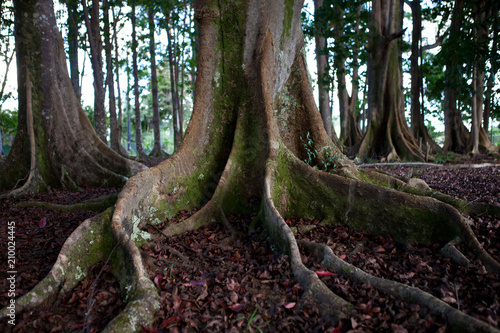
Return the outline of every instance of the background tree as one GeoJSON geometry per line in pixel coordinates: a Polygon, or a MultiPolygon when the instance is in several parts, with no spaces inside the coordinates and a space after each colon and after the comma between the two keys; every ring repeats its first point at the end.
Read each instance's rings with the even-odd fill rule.
{"type": "Polygon", "coordinates": [[[174,150],[177,150],[183,138],[183,118],[181,106],[179,98],[179,69],[179,65],[177,60],[176,45],[174,42],[172,24],[172,18],[175,15],[173,5],[173,0],[165,3],[163,10],[166,19],[168,60],[170,72],[171,92],[173,119],[174,145],[174,150]]]}
{"type": "Polygon", "coordinates": [[[89,13],[87,6],[87,0],[82,0],[84,18],[87,29],[88,40],[90,47],[91,60],[94,76],[94,125],[99,138],[105,143],[107,143],[107,126],[105,106],[104,99],[105,101],[104,75],[103,72],[103,61],[102,56],[103,46],[101,37],[100,20],[100,13],[99,0],[92,0],[91,15],[89,13]]]}
{"type": "Polygon", "coordinates": [[[79,45],[79,38],[80,36],[79,31],[80,19],[81,15],[78,10],[78,0],[65,0],[68,16],[67,22],[68,32],[68,51],[70,70],[72,84],[75,91],[76,96],[79,101],[81,101],[80,72],[79,69],[79,59],[78,55],[79,45]]]}
{"type": "MultiPolygon", "coordinates": [[[[109,112],[110,126],[110,145],[113,150],[123,155],[123,149],[121,145],[121,132],[119,132],[117,114],[116,106],[114,69],[113,54],[113,48],[111,32],[111,27],[109,15],[110,7],[108,0],[104,0],[103,3],[104,40],[106,60],[106,85],[108,88],[109,112]]],[[[117,24],[114,21],[113,24],[117,24]]]]}
{"type": "Polygon", "coordinates": [[[372,158],[383,158],[384,160],[403,159],[423,160],[424,156],[422,151],[418,146],[410,132],[404,116],[404,105],[402,89],[402,76],[397,41],[404,33],[401,25],[402,21],[400,9],[401,3],[397,0],[385,1],[373,0],[372,5],[372,17],[369,41],[367,47],[369,54],[368,75],[368,107],[370,118],[367,132],[361,144],[358,155],[361,159],[372,158]]]}
{"type": "Polygon", "coordinates": [[[136,152],[138,158],[143,159],[146,157],[143,149],[142,140],[141,115],[140,106],[139,83],[138,58],[138,42],[136,28],[136,4],[135,0],[131,0],[131,13],[130,13],[132,28],[132,63],[134,84],[133,85],[134,102],[135,124],[136,152]]]}
{"type": "Polygon", "coordinates": [[[431,137],[424,122],[424,117],[423,108],[421,104],[421,93],[423,86],[423,79],[421,73],[420,61],[422,53],[421,48],[422,28],[421,4],[420,0],[414,0],[409,3],[412,13],[412,31],[411,54],[410,60],[411,64],[410,72],[411,74],[411,107],[410,111],[411,117],[411,131],[414,137],[418,140],[420,148],[426,149],[427,145],[433,153],[441,152],[441,147],[439,147],[431,137]]]}
{"type": "Polygon", "coordinates": [[[67,69],[65,52],[62,39],[55,21],[53,3],[47,0],[40,1],[14,1],[16,51],[19,101],[18,124],[17,134],[11,151],[5,163],[0,166],[0,189],[9,190],[18,185],[24,185],[9,193],[10,195],[28,192],[36,192],[51,187],[76,188],[80,186],[115,186],[124,182],[129,176],[145,169],[143,165],[124,159],[109,148],[98,138],[76,97],[67,69]]]}
{"type": "Polygon", "coordinates": [[[158,101],[158,84],[156,64],[156,53],[155,36],[155,24],[154,11],[152,5],[148,9],[149,33],[150,33],[149,38],[149,45],[151,69],[151,87],[153,119],[154,137],[154,145],[152,150],[149,156],[164,156],[161,146],[160,127],[160,117],[158,101]]]}
{"type": "Polygon", "coordinates": [[[329,91],[330,82],[328,64],[328,52],[326,40],[326,35],[327,23],[326,16],[328,12],[326,8],[323,4],[323,0],[314,0],[314,30],[315,50],[317,66],[317,70],[318,102],[319,111],[322,116],[324,126],[328,136],[334,140],[338,140],[333,126],[332,113],[329,91]]]}
{"type": "Polygon", "coordinates": [[[355,154],[362,139],[362,135],[356,120],[356,110],[358,98],[358,74],[359,66],[358,62],[360,58],[359,54],[361,13],[361,7],[365,1],[359,1],[355,3],[348,3],[339,1],[335,1],[333,8],[334,13],[333,26],[335,39],[334,48],[334,62],[338,85],[338,94],[340,121],[341,128],[340,143],[349,148],[351,155],[355,154]],[[352,58],[351,67],[352,72],[351,89],[351,93],[348,92],[346,78],[348,72],[346,68],[347,58],[352,58]]]}

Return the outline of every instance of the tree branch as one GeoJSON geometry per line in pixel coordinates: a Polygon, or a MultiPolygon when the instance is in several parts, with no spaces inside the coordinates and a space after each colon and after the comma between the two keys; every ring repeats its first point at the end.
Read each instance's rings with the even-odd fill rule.
{"type": "Polygon", "coordinates": [[[427,51],[428,50],[433,49],[441,45],[444,39],[444,35],[440,36],[437,36],[436,41],[435,43],[428,45],[422,46],[421,48],[421,52],[427,51]]]}
{"type": "Polygon", "coordinates": [[[406,32],[407,28],[404,29],[398,32],[396,32],[390,35],[387,39],[387,43],[389,43],[395,39],[401,38],[404,34],[406,32]]]}

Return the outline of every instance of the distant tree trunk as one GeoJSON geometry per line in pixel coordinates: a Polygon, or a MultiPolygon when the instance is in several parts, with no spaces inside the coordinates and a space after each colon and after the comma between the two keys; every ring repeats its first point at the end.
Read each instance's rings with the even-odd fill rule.
{"type": "Polygon", "coordinates": [[[103,3],[104,38],[105,42],[106,64],[107,73],[106,84],[108,87],[110,122],[110,139],[111,147],[115,152],[121,153],[120,133],[118,130],[116,108],[116,103],[114,81],[115,81],[113,71],[113,59],[112,54],[113,48],[110,33],[109,7],[108,0],[104,0],[103,3]]]}
{"type": "MultiPolygon", "coordinates": [[[[443,109],[445,124],[445,140],[443,148],[446,151],[450,151],[458,153],[467,153],[467,145],[470,135],[467,129],[462,122],[461,111],[457,108],[458,90],[459,83],[457,69],[456,69],[458,58],[457,54],[450,57],[449,62],[446,66],[445,79],[445,84],[443,109]]],[[[452,14],[450,30],[449,43],[452,48],[454,43],[458,43],[459,34],[463,17],[464,0],[455,0],[454,7],[452,14]]]]}
{"type": "Polygon", "coordinates": [[[483,68],[485,67],[484,58],[487,51],[488,28],[485,24],[486,14],[491,15],[493,13],[487,13],[487,9],[484,2],[476,2],[474,10],[474,17],[475,25],[473,29],[473,35],[478,45],[477,58],[477,63],[473,64],[473,77],[472,82],[473,86],[472,103],[472,121],[471,130],[472,144],[471,142],[473,156],[480,153],[493,152],[498,148],[492,144],[483,126],[484,87],[485,72],[483,68]]]}
{"type": "Polygon", "coordinates": [[[177,149],[182,141],[183,132],[182,123],[182,119],[180,115],[179,106],[178,86],[175,77],[175,72],[177,65],[175,61],[175,55],[172,40],[171,30],[169,28],[167,31],[168,45],[168,56],[170,72],[171,86],[172,102],[173,120],[174,142],[174,151],[177,149]]]}
{"type": "Polygon", "coordinates": [[[14,1],[15,19],[15,32],[17,55],[19,98],[18,128],[16,138],[6,162],[0,167],[0,190],[10,189],[20,180],[26,179],[28,174],[28,182],[10,195],[42,191],[50,187],[76,188],[80,186],[119,186],[131,175],[146,169],[143,165],[123,158],[114,152],[98,138],[75,95],[67,68],[64,46],[55,18],[52,0],[39,0],[37,1],[14,1]]]}
{"type": "Polygon", "coordinates": [[[150,156],[162,156],[161,146],[160,127],[160,119],[158,101],[158,85],[156,65],[155,50],[155,40],[154,36],[155,32],[154,13],[153,8],[148,8],[148,16],[150,35],[150,42],[149,46],[150,56],[151,77],[152,97],[153,121],[154,137],[154,144],[153,149],[150,154],[150,156]]]}
{"type": "Polygon", "coordinates": [[[99,0],[92,0],[92,14],[89,19],[89,14],[87,6],[87,0],[82,0],[84,15],[91,52],[91,61],[94,74],[94,124],[96,132],[101,140],[105,143],[107,143],[107,129],[106,116],[104,104],[105,97],[104,80],[103,68],[102,49],[103,47],[101,38],[99,10],[99,0]]]}
{"type": "Polygon", "coordinates": [[[400,159],[423,160],[424,155],[411,134],[404,117],[403,98],[398,46],[396,42],[405,32],[401,29],[400,6],[400,0],[385,1],[379,0],[374,0],[372,7],[372,24],[367,48],[369,53],[370,61],[368,80],[369,88],[368,97],[370,120],[366,134],[361,144],[358,155],[361,159],[372,158],[380,158],[384,160],[400,159]]]}
{"type": "MultiPolygon", "coordinates": [[[[497,62],[492,62],[490,72],[486,86],[486,91],[484,104],[483,125],[485,131],[487,132],[489,128],[489,122],[491,110],[491,105],[492,99],[494,95],[494,81],[495,75],[497,71],[497,62]]],[[[492,46],[491,50],[492,54],[498,54],[498,36],[499,26],[498,22],[499,14],[499,7],[493,9],[492,17],[494,17],[493,30],[492,46]]]]}
{"type": "Polygon", "coordinates": [[[126,98],[127,120],[127,150],[129,153],[133,150],[131,145],[132,141],[131,134],[131,103],[130,94],[133,89],[131,82],[130,72],[129,53],[127,49],[127,89],[126,98]]]}
{"type": "Polygon", "coordinates": [[[430,136],[424,122],[424,117],[423,110],[420,99],[422,86],[422,77],[419,64],[422,52],[420,47],[422,26],[421,19],[421,5],[420,0],[413,0],[411,3],[413,28],[411,50],[412,51],[410,60],[411,64],[410,72],[411,74],[411,130],[413,135],[419,143],[420,148],[424,149],[428,145],[431,151],[435,153],[442,150],[430,136]]]}
{"type": "Polygon", "coordinates": [[[69,61],[72,85],[76,95],[78,101],[81,101],[81,89],[79,80],[80,76],[79,70],[78,49],[79,25],[77,19],[78,12],[77,11],[77,0],[67,0],[66,2],[68,14],[68,31],[69,61]]]}
{"type": "Polygon", "coordinates": [[[132,1],[131,10],[132,37],[132,64],[133,68],[134,88],[134,107],[135,113],[136,145],[136,152],[138,158],[144,158],[145,154],[143,150],[142,142],[141,125],[141,118],[139,98],[139,85],[138,70],[137,51],[138,43],[136,33],[136,12],[135,1],[132,1]]]}
{"type": "Polygon", "coordinates": [[[4,151],[3,150],[3,141],[1,131],[1,127],[0,130],[0,157],[4,157],[5,155],[4,151]]]}
{"type": "MultiPolygon", "coordinates": [[[[355,107],[357,95],[357,90],[358,70],[356,64],[353,70],[351,97],[348,93],[346,82],[346,65],[345,67],[346,57],[342,51],[341,51],[336,53],[335,60],[337,73],[339,106],[341,125],[341,129],[340,142],[352,151],[357,151],[357,145],[361,142],[362,136],[356,121],[355,111],[355,107]]],[[[337,6],[336,11],[340,18],[334,22],[335,35],[337,45],[342,45],[338,47],[344,47],[343,45],[344,31],[343,33],[344,20],[343,18],[344,14],[343,9],[337,6]]],[[[359,21],[360,7],[358,7],[358,17],[356,29],[359,31],[359,21]]],[[[357,60],[357,49],[353,53],[355,58],[353,62],[354,64],[357,60]]]]}
{"type": "Polygon", "coordinates": [[[314,30],[315,40],[315,50],[317,66],[318,94],[319,105],[318,106],[323,122],[325,129],[329,137],[335,140],[337,140],[332,121],[332,111],[330,106],[329,89],[328,57],[328,55],[325,34],[325,28],[318,18],[318,14],[323,5],[323,0],[314,0],[315,14],[315,26],[314,30]]]}
{"type": "Polygon", "coordinates": [[[127,150],[123,147],[121,143],[122,133],[122,124],[123,120],[122,117],[123,112],[121,96],[120,81],[119,79],[120,77],[119,52],[117,28],[118,18],[115,14],[114,7],[112,7],[113,19],[113,41],[115,53],[114,60],[114,66],[116,73],[116,77],[118,108],[117,131],[117,138],[119,145],[119,153],[124,156],[128,156],[127,150]]]}

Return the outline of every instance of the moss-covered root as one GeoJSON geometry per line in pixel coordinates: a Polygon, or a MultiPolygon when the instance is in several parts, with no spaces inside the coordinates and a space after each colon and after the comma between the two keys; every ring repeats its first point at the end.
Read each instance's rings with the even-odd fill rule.
{"type": "Polygon", "coordinates": [[[17,204],[19,206],[40,207],[53,210],[64,211],[97,211],[105,209],[115,204],[118,196],[116,193],[111,195],[104,196],[97,198],[88,200],[84,202],[75,204],[69,205],[54,204],[45,202],[31,201],[21,202],[17,204]]]}
{"type": "Polygon", "coordinates": [[[305,291],[305,297],[310,297],[319,304],[319,308],[324,316],[333,323],[336,324],[340,319],[348,317],[354,312],[352,305],[334,293],[320,281],[317,275],[303,265],[295,237],[290,229],[286,224],[284,220],[275,207],[272,200],[271,193],[271,178],[268,171],[265,180],[265,184],[263,206],[263,223],[269,240],[281,251],[288,254],[290,257],[292,271],[305,291]]]}
{"type": "Polygon", "coordinates": [[[127,303],[126,308],[108,324],[104,332],[140,332],[143,326],[149,326],[153,323],[155,315],[160,308],[158,293],[153,283],[150,279],[143,263],[140,251],[126,230],[121,228],[120,226],[112,225],[112,231],[115,237],[119,242],[115,259],[114,266],[115,275],[119,278],[122,291],[122,296],[127,303]]]}
{"type": "Polygon", "coordinates": [[[322,262],[322,264],[338,274],[346,277],[360,284],[368,284],[383,292],[402,299],[409,303],[414,303],[427,307],[432,313],[442,314],[446,316],[453,332],[494,332],[499,333],[500,331],[482,321],[467,315],[428,293],[416,288],[397,282],[373,276],[352,265],[349,264],[337,257],[329,247],[323,244],[300,241],[301,244],[317,256],[322,262]]]}
{"type": "MultiPolygon", "coordinates": [[[[115,242],[110,232],[109,223],[111,219],[112,209],[108,210],[92,218],[85,220],[70,236],[64,244],[54,265],[48,275],[34,287],[31,291],[19,298],[16,302],[16,310],[18,313],[39,307],[50,306],[59,296],[69,292],[86,276],[86,272],[88,268],[96,263],[104,260],[108,257],[115,242]]],[[[0,312],[0,319],[6,317],[8,313],[7,308],[3,308],[0,312]]]]}

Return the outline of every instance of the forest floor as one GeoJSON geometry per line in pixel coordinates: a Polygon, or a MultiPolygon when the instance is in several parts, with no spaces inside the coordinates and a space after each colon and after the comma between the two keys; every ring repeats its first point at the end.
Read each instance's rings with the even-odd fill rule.
{"type": "MultiPolygon", "coordinates": [[[[333,291],[353,304],[359,313],[334,327],[324,320],[315,304],[302,296],[303,292],[295,280],[286,257],[274,254],[266,241],[258,238],[259,230],[248,230],[254,216],[235,215],[226,217],[237,231],[232,233],[221,225],[212,225],[175,237],[163,237],[161,242],[141,248],[151,278],[159,291],[161,307],[152,326],[143,328],[143,332],[275,332],[371,332],[376,331],[409,332],[446,332],[449,326],[444,317],[431,314],[424,308],[398,300],[366,285],[359,285],[328,271],[304,250],[303,262],[319,276],[333,291]]],[[[420,288],[472,316],[499,328],[500,317],[500,277],[487,273],[477,261],[467,269],[442,256],[439,251],[443,244],[396,244],[389,234],[385,237],[375,236],[340,226],[322,226],[312,218],[286,221],[297,231],[296,238],[326,243],[340,257],[374,275],[387,278],[420,288]]],[[[55,191],[50,194],[33,195],[16,199],[0,200],[0,252],[2,259],[7,257],[7,223],[14,220],[16,231],[16,298],[32,289],[49,272],[65,240],[78,225],[97,212],[62,212],[36,207],[16,206],[21,201],[42,201],[63,204],[72,204],[120,191],[116,189],[86,189],[82,192],[55,191]]],[[[17,313],[15,328],[0,321],[0,331],[25,332],[73,332],[82,331],[99,332],[125,305],[120,296],[120,287],[110,267],[101,263],[92,267],[89,274],[74,290],[48,309],[37,309],[27,313],[17,313]],[[95,301],[90,310],[88,304],[91,293],[95,301]],[[100,278],[94,283],[101,270],[100,278]]],[[[441,192],[471,201],[481,201],[500,205],[500,164],[478,168],[392,166],[381,169],[396,175],[419,177],[441,192]]],[[[492,256],[500,261],[500,220],[486,215],[472,216],[476,235],[492,256]]],[[[0,261],[0,308],[8,305],[7,259],[0,261]]],[[[193,212],[182,211],[163,223],[176,223],[190,216],[193,212]]],[[[159,233],[151,225],[148,232],[159,233]]],[[[472,254],[461,248],[470,259],[472,254]]]]}

